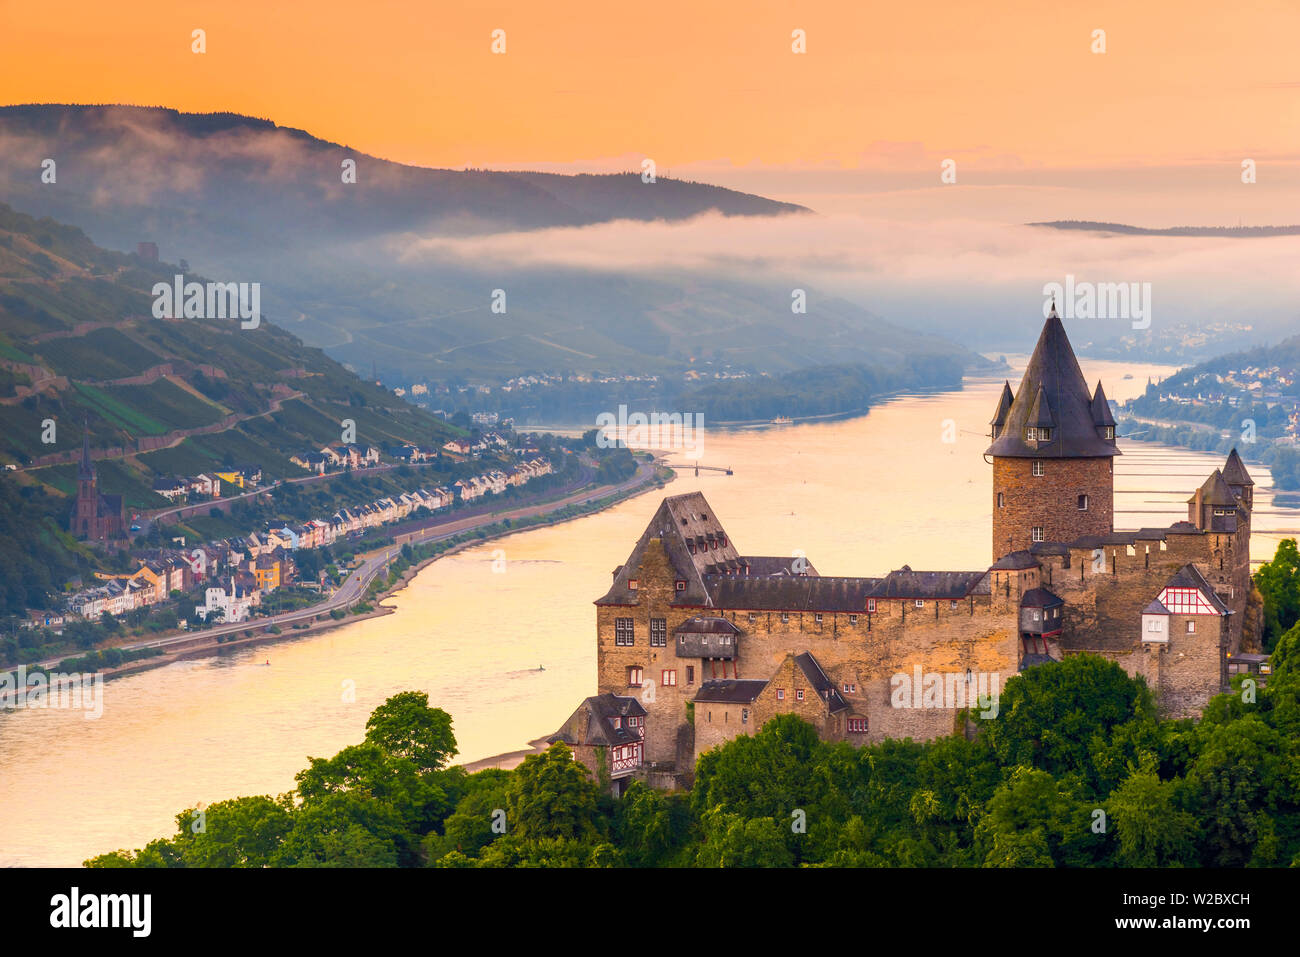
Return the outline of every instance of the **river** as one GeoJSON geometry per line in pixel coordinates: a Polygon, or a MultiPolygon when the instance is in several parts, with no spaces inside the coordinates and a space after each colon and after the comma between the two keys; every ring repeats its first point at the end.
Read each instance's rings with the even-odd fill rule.
{"type": "MultiPolygon", "coordinates": [[[[595,692],[594,607],[659,502],[650,492],[594,516],[493,541],[433,563],[389,602],[398,612],[324,633],[175,664],[106,683],[102,718],[58,710],[0,712],[0,865],[75,865],[95,854],[172,835],[179,810],[236,796],[287,791],[308,756],[328,756],[363,737],[368,712],[398,690],[419,689],[452,715],[463,762],[519,749],[558,727],[584,696],[595,692]]],[[[990,470],[981,456],[1002,380],[967,380],[960,392],[895,397],[862,416],[846,420],[704,433],[702,464],[734,468],[734,475],[682,470],[663,495],[702,489],[742,554],[805,555],[821,574],[879,575],[906,563],[921,570],[986,568],[990,549],[990,470]],[[943,442],[946,420],[956,439],[943,442]]],[[[1185,500],[1220,461],[1219,457],[1123,441],[1116,476],[1117,528],[1162,525],[1186,516],[1185,500]]],[[[1171,368],[1135,363],[1084,361],[1089,383],[1101,378],[1111,398],[1128,399],[1171,368]]],[[[1300,530],[1300,515],[1273,508],[1267,470],[1255,469],[1257,528],[1300,530]]],[[[1253,558],[1270,558],[1279,535],[1255,535],[1253,558]]]]}

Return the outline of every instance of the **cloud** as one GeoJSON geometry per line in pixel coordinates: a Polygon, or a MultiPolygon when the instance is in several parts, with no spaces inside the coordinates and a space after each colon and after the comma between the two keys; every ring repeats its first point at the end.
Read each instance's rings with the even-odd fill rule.
{"type": "Polygon", "coordinates": [[[1295,263],[1300,260],[1300,237],[1244,239],[1184,237],[1109,236],[1020,225],[1001,225],[972,220],[945,220],[909,223],[847,214],[733,218],[711,213],[680,222],[613,222],[589,226],[455,238],[442,236],[402,237],[394,248],[405,261],[438,260],[487,268],[566,269],[637,273],[681,272],[743,277],[807,277],[808,283],[859,284],[865,280],[918,287],[936,283],[977,287],[1049,282],[1067,273],[1093,281],[1216,282],[1247,292],[1251,286],[1266,282],[1286,291],[1300,289],[1295,263]]]}

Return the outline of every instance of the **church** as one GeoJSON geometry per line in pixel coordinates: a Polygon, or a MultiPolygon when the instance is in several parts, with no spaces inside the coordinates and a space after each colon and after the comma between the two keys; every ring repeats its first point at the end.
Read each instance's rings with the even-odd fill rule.
{"type": "Polygon", "coordinates": [[[77,494],[72,510],[70,529],[76,538],[106,543],[126,537],[126,527],[124,503],[121,495],[104,495],[99,492],[96,471],[90,455],[88,432],[83,438],[83,450],[79,469],[77,494]]]}
{"type": "MultiPolygon", "coordinates": [[[[596,605],[597,696],[586,700],[561,736],[609,775],[616,794],[634,777],[663,788],[689,786],[698,756],[737,735],[753,733],[774,715],[793,712],[813,724],[823,738],[861,744],[891,738],[927,739],[956,732],[962,708],[983,705],[1015,674],[1085,652],[1101,655],[1148,682],[1164,715],[1195,718],[1211,697],[1227,688],[1229,659],[1257,634],[1258,603],[1252,600],[1249,554],[1253,482],[1235,449],[1188,499],[1187,518],[1164,528],[1114,529],[1115,422],[1101,383],[1090,389],[1053,307],[1016,391],[1006,382],[993,415],[985,459],[991,467],[991,555],[982,569],[920,571],[905,565],[880,576],[822,576],[808,560],[745,554],[700,492],[665,497],[596,605]],[[898,693],[900,678],[945,690],[934,698],[898,693]],[[629,715],[636,743],[612,742],[604,722],[627,734],[629,715]]],[[[996,703],[980,713],[996,721],[996,703]]]]}

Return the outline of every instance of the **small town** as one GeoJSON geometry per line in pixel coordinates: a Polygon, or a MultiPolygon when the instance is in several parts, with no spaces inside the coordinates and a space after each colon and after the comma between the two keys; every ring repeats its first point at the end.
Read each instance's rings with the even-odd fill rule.
{"type": "MultiPolygon", "coordinates": [[[[289,583],[324,592],[332,578],[323,567],[313,581],[302,581],[295,558],[310,550],[321,549],[420,513],[432,515],[522,486],[553,471],[549,460],[521,447],[516,464],[506,470],[494,468],[447,485],[413,490],[339,509],[332,514],[294,524],[271,525],[242,536],[191,546],[179,541],[175,548],[133,549],[130,556],[140,567],[128,574],[100,574],[101,582],[67,596],[64,615],[36,612],[23,623],[25,628],[48,628],[57,634],[70,617],[99,622],[106,615],[116,617],[194,592],[203,599],[193,605],[194,618],[204,624],[243,622],[256,615],[265,597],[289,583]]],[[[110,545],[119,543],[127,529],[121,497],[100,494],[88,444],[83,450],[71,527],[80,537],[110,545]]],[[[193,476],[156,479],[153,490],[179,505],[221,499],[223,487],[255,491],[262,481],[262,470],[256,465],[193,476]]],[[[382,462],[380,450],[367,445],[342,444],[296,454],[290,460],[316,475],[375,468],[382,462]]],[[[506,448],[510,441],[494,431],[473,442],[459,438],[446,441],[440,451],[455,462],[467,462],[492,448],[506,448]]],[[[390,459],[407,464],[435,461],[440,449],[403,444],[386,450],[390,459]]],[[[177,625],[187,624],[183,614],[177,625]]]]}

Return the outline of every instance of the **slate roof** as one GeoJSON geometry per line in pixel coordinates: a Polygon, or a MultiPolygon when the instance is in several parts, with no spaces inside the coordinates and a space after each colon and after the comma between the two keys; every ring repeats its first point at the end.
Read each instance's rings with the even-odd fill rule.
{"type": "Polygon", "coordinates": [[[1241,487],[1254,485],[1235,447],[1230,452],[1223,470],[1223,477],[1229,486],[1241,487]]]}
{"type": "Polygon", "coordinates": [[[1209,583],[1195,566],[1189,563],[1185,565],[1166,583],[1165,588],[1194,588],[1201,592],[1207,601],[1221,614],[1231,614],[1230,610],[1214,591],[1213,586],[1209,583]]]}
{"type": "Polygon", "coordinates": [[[1020,603],[1021,607],[1034,608],[1051,608],[1064,605],[1064,600],[1049,590],[1042,588],[1034,588],[1026,591],[1022,596],[1020,603]]]}
{"type": "Polygon", "coordinates": [[[748,566],[748,576],[753,577],[788,576],[801,574],[815,577],[818,573],[807,558],[802,558],[801,571],[795,571],[796,557],[768,556],[745,556],[739,561],[748,566]]]}
{"type": "Polygon", "coordinates": [[[1021,570],[1040,566],[1041,562],[1026,550],[1019,550],[1010,553],[998,559],[994,564],[990,566],[990,570],[1021,570]]]}
{"type": "Polygon", "coordinates": [[[1002,431],[985,453],[996,456],[1026,458],[1105,457],[1121,454],[1112,441],[1101,438],[1099,424],[1093,401],[1105,405],[1104,393],[1091,394],[1059,317],[1053,308],[1046,321],[1010,407],[1006,412],[1002,431]],[[1030,427],[1052,428],[1050,441],[1028,443],[1024,431],[1030,427]]]}
{"type": "Polygon", "coordinates": [[[606,693],[586,698],[559,730],[546,740],[550,743],[562,742],[568,745],[610,746],[632,743],[643,739],[635,730],[626,727],[614,728],[611,720],[615,717],[645,716],[647,711],[636,698],[606,693]]]}
{"type": "Polygon", "coordinates": [[[1143,609],[1142,614],[1150,614],[1169,615],[1171,613],[1167,607],[1157,599],[1154,599],[1143,609]]]}
{"type": "Polygon", "coordinates": [[[869,593],[868,597],[886,599],[898,598],[907,599],[960,599],[974,593],[988,593],[987,570],[973,571],[914,571],[906,565],[901,569],[892,571],[869,593]]]}
{"type": "Polygon", "coordinates": [[[596,604],[634,604],[638,595],[627,586],[628,579],[638,577],[645,552],[651,540],[660,540],[679,580],[685,580],[685,588],[677,593],[673,604],[711,606],[713,601],[704,581],[705,576],[726,569],[738,574],[743,568],[738,552],[701,492],[694,492],[664,498],[624,564],[617,571],[610,589],[596,604]],[[688,542],[695,542],[695,553],[691,553],[688,542]]]}
{"type": "Polygon", "coordinates": [[[696,616],[686,621],[675,629],[675,652],[677,657],[690,658],[713,658],[725,660],[734,659],[738,653],[737,638],[741,629],[725,618],[696,616]]]}
{"type": "Polygon", "coordinates": [[[765,680],[749,679],[717,679],[703,682],[694,699],[697,702],[728,703],[751,703],[769,683],[765,680]]]}
{"type": "Polygon", "coordinates": [[[1004,387],[1000,396],[998,405],[993,418],[990,422],[991,425],[996,427],[1005,425],[1006,419],[1014,398],[1008,381],[1004,381],[1004,387]]]}
{"type": "Polygon", "coordinates": [[[732,636],[739,634],[741,630],[727,618],[695,616],[685,621],[675,629],[675,634],[716,634],[732,636]]]}
{"type": "Polygon", "coordinates": [[[826,576],[801,577],[797,576],[764,578],[727,576],[711,576],[704,579],[711,598],[711,607],[734,609],[798,612],[802,611],[859,613],[865,610],[867,598],[882,579],[826,576]]]}
{"type": "Polygon", "coordinates": [[[821,700],[826,702],[831,713],[835,713],[846,710],[849,706],[835,686],[830,680],[813,655],[808,651],[794,657],[795,663],[805,675],[821,700]]]}
{"type": "MultiPolygon", "coordinates": [[[[1238,501],[1221,471],[1217,468],[1206,480],[1199,490],[1204,504],[1222,507],[1238,507],[1238,501]]],[[[1188,499],[1188,504],[1194,504],[1196,500],[1196,494],[1188,499]]]]}
{"type": "Polygon", "coordinates": [[[1090,407],[1093,417],[1094,424],[1100,427],[1113,427],[1117,424],[1111,411],[1100,380],[1099,380],[1096,387],[1090,407]]]}

